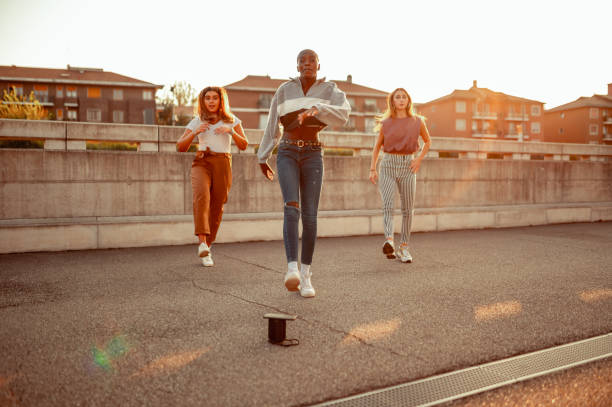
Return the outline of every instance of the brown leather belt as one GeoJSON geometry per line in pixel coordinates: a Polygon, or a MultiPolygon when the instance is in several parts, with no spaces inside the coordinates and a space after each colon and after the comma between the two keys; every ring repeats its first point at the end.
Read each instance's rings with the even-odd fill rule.
{"type": "Polygon", "coordinates": [[[198,150],[196,153],[196,158],[199,159],[204,158],[208,156],[220,156],[224,157],[231,158],[231,153],[222,153],[214,152],[207,148],[207,150],[198,150]]]}
{"type": "Polygon", "coordinates": [[[310,146],[323,146],[323,144],[318,140],[311,140],[291,139],[283,138],[279,141],[282,143],[291,145],[295,145],[299,147],[310,146]]]}

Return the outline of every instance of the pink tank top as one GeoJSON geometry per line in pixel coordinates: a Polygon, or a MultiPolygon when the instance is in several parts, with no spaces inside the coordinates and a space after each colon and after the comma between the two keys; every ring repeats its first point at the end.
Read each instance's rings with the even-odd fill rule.
{"type": "Polygon", "coordinates": [[[417,117],[408,117],[404,118],[388,118],[382,121],[383,143],[384,152],[400,154],[411,154],[418,150],[418,137],[420,132],[421,120],[417,117]]]}

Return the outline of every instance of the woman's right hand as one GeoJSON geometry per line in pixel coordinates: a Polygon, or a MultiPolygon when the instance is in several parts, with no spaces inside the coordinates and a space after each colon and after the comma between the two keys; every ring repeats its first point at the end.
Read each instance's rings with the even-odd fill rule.
{"type": "Polygon", "coordinates": [[[194,133],[195,133],[196,136],[198,133],[202,133],[206,131],[207,131],[210,126],[210,123],[206,122],[205,122],[198,127],[194,133]]]}
{"type": "Polygon", "coordinates": [[[274,177],[274,172],[270,167],[267,162],[265,162],[259,164],[261,170],[263,174],[268,180],[273,181],[274,177]]]}
{"type": "Polygon", "coordinates": [[[375,184],[377,183],[378,175],[376,170],[370,170],[369,174],[369,178],[372,183],[375,184]]]}

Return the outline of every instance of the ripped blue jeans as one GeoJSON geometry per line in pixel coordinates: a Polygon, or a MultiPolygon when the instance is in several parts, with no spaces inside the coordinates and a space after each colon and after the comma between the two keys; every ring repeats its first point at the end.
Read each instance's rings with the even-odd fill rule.
{"type": "Polygon", "coordinates": [[[307,265],[311,265],[317,233],[317,216],[323,176],[323,160],[321,146],[305,146],[301,147],[281,143],[278,148],[277,161],[278,177],[284,203],[284,212],[283,235],[287,261],[297,261],[298,255],[298,246],[299,234],[298,227],[300,215],[302,216],[302,239],[301,262],[307,265]],[[297,203],[299,207],[288,204],[297,203]]]}

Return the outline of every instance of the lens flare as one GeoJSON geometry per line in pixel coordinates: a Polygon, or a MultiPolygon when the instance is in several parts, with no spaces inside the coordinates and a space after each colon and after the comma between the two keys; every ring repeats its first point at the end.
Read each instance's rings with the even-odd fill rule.
{"type": "Polygon", "coordinates": [[[401,320],[397,318],[385,321],[379,321],[367,324],[360,325],[352,329],[344,338],[341,345],[343,345],[358,343],[360,339],[367,342],[373,342],[381,340],[390,336],[398,329],[401,324],[401,320]]]}
{"type": "Polygon", "coordinates": [[[95,346],[91,349],[93,360],[95,365],[107,371],[113,371],[114,369],[113,362],[118,358],[129,352],[129,346],[124,335],[118,335],[113,338],[102,348],[95,346]]]}

